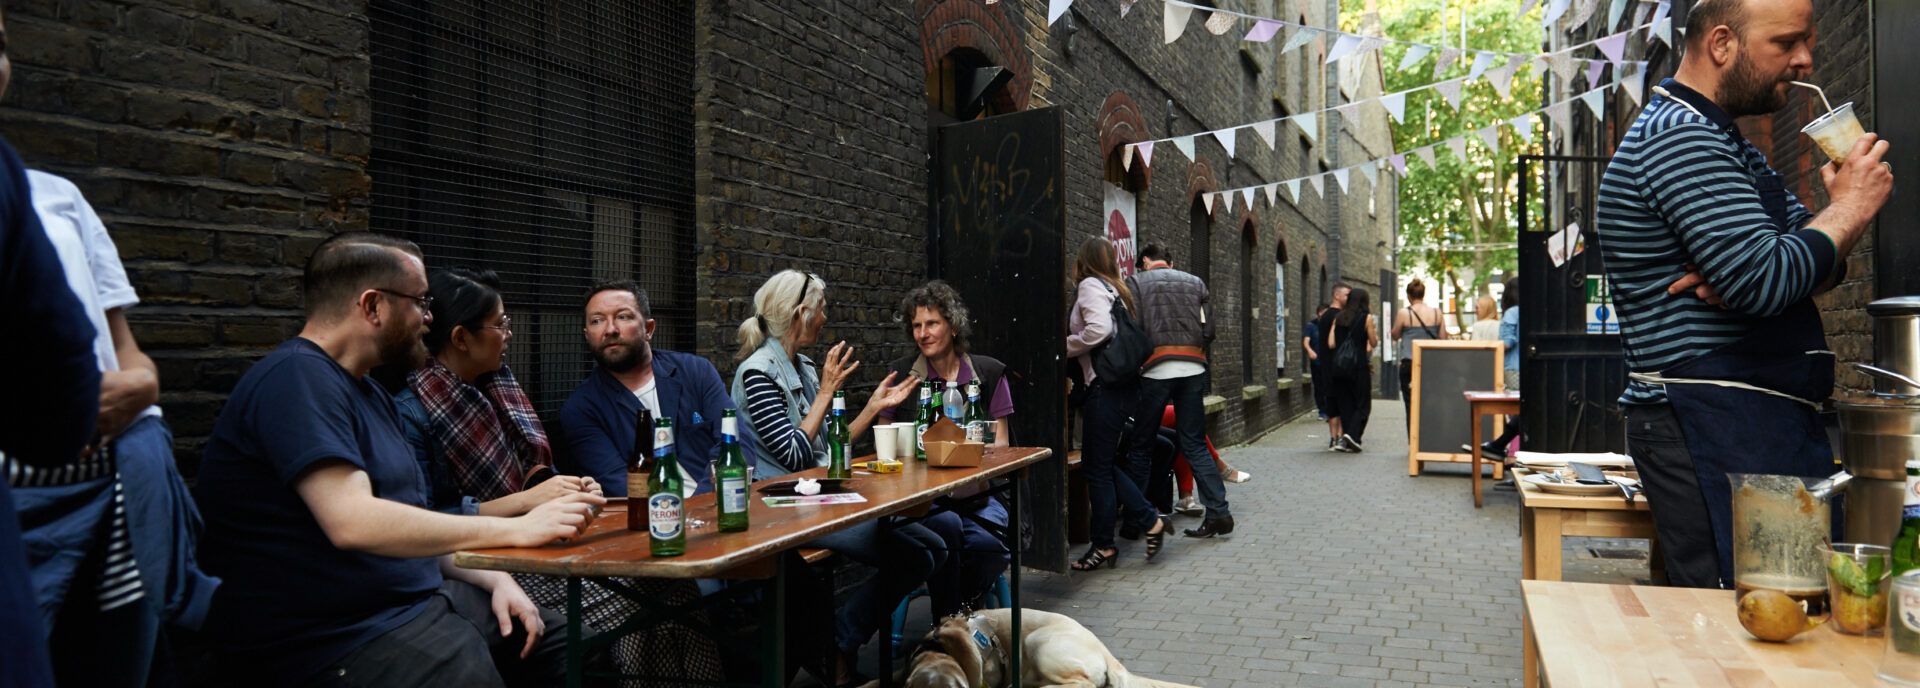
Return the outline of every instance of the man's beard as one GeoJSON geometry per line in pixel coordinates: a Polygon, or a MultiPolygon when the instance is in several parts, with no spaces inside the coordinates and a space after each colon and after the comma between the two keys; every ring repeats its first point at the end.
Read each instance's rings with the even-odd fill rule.
{"type": "Polygon", "coordinates": [[[607,345],[604,343],[594,348],[592,354],[598,363],[612,372],[626,372],[647,363],[650,358],[650,347],[636,339],[616,341],[626,349],[624,353],[616,358],[608,358],[605,350],[607,345]]]}
{"type": "Polygon", "coordinates": [[[1787,99],[1778,87],[1779,75],[1769,77],[1760,73],[1744,48],[1738,54],[1719,90],[1722,108],[1732,117],[1739,117],[1773,113],[1785,107],[1787,99]]]}
{"type": "Polygon", "coordinates": [[[405,370],[411,371],[424,367],[429,353],[419,332],[396,321],[393,326],[383,331],[379,346],[380,359],[382,364],[390,366],[404,366],[405,370]]]}

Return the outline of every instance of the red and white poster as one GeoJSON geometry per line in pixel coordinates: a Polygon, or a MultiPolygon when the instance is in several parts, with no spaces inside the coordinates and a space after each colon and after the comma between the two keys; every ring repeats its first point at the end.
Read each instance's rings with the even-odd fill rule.
{"type": "Polygon", "coordinates": [[[1106,219],[1106,236],[1115,248],[1118,265],[1122,279],[1134,274],[1136,250],[1135,240],[1137,199],[1134,193],[1124,188],[1108,183],[1105,188],[1104,213],[1106,219]]]}

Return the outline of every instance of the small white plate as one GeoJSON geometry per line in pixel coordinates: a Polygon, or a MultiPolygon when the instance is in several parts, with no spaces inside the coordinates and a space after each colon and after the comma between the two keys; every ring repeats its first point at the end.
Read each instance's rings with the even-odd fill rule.
{"type": "Polygon", "coordinates": [[[1620,494],[1620,489],[1618,485],[1611,484],[1605,485],[1586,485],[1574,483],[1561,483],[1552,481],[1539,474],[1528,474],[1521,478],[1527,482],[1550,494],[1560,494],[1572,496],[1593,496],[1616,495],[1620,494]]]}

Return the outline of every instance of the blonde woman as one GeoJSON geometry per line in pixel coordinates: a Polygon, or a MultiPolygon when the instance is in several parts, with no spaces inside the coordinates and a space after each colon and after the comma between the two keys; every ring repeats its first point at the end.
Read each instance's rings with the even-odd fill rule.
{"type": "Polygon", "coordinates": [[[1470,327],[1470,340],[1477,341],[1494,341],[1500,339],[1499,328],[1501,315],[1494,299],[1488,296],[1481,296],[1476,299],[1476,321],[1470,327]]]}
{"type": "MultiPolygon", "coordinates": [[[[859,366],[846,342],[837,343],[827,352],[823,371],[800,351],[816,344],[826,321],[826,282],[815,275],[788,269],[772,276],[754,295],[754,314],[739,326],[741,346],[731,394],[753,432],[742,434],[761,479],[824,465],[825,448],[822,430],[834,392],[840,390],[859,366]]],[[[832,686],[865,683],[851,670],[860,647],[878,630],[875,609],[890,610],[945,563],[945,542],[939,535],[920,524],[899,522],[884,529],[877,520],[815,540],[810,546],[828,549],[880,570],[868,585],[860,586],[836,617],[834,640],[836,650],[832,686]]],[[[868,429],[881,410],[901,404],[919,381],[910,374],[896,383],[896,374],[888,374],[850,425],[850,436],[856,439],[868,429]]]]}

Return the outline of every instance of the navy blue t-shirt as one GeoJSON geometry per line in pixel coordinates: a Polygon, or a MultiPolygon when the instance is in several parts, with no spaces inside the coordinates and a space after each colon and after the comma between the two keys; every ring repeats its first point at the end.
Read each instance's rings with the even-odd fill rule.
{"type": "Polygon", "coordinates": [[[198,483],[198,502],[207,523],[199,558],[206,572],[226,579],[216,593],[205,628],[224,652],[283,683],[298,683],[360,645],[415,618],[442,581],[434,558],[402,559],[335,549],[294,486],[303,471],[322,459],[341,459],[367,471],[376,497],[426,507],[425,481],[402,434],[395,405],[383,389],[369,378],[355,378],[310,340],[295,337],[265,357],[244,375],[225,405],[209,439],[198,483]]]}

